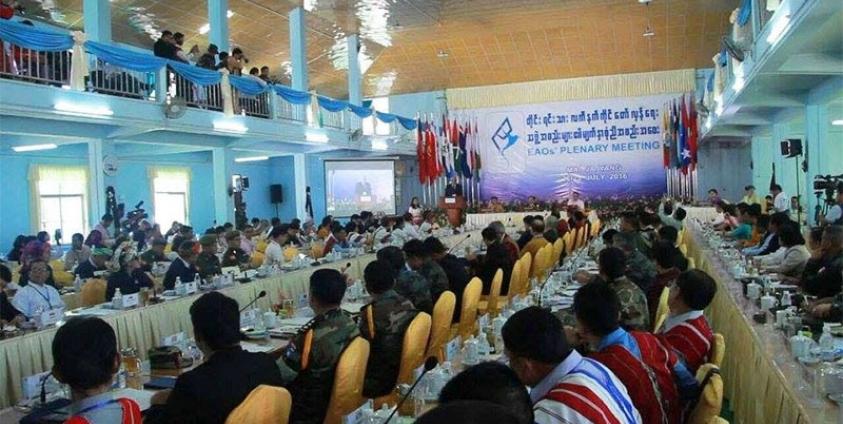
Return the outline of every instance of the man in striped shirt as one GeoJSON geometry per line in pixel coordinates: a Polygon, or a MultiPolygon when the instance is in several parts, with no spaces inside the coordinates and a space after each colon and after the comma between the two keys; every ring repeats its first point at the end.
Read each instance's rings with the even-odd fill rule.
{"type": "Polygon", "coordinates": [[[708,361],[713,339],[713,333],[703,313],[704,309],[710,304],[714,297],[717,289],[716,284],[712,277],[700,270],[691,270],[681,273],[670,287],[669,301],[670,314],[664,325],[658,332],[658,336],[662,343],[671,348],[684,363],[690,372],[695,373],[700,366],[708,361]]]}
{"type": "Polygon", "coordinates": [[[579,424],[602,423],[635,424],[644,422],[632,402],[626,388],[612,372],[596,361],[583,357],[570,347],[559,319],[548,311],[537,307],[530,307],[518,312],[508,319],[502,330],[505,352],[511,367],[523,383],[531,388],[530,396],[533,407],[535,422],[539,424],[579,424]]]}

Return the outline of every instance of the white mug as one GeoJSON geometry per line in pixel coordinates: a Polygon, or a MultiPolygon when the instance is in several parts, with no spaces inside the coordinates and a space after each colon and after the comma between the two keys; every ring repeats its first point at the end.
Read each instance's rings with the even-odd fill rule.
{"type": "Polygon", "coordinates": [[[761,297],[761,308],[765,310],[768,310],[778,305],[778,300],[775,296],[771,295],[766,295],[761,297]]]}
{"type": "Polygon", "coordinates": [[[756,300],[761,296],[761,287],[759,284],[752,282],[754,283],[749,283],[747,286],[747,295],[749,299],[756,300]]]}

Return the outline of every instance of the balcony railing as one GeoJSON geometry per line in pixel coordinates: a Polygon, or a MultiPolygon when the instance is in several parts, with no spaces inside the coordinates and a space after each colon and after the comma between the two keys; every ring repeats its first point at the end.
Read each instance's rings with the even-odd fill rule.
{"type": "Polygon", "coordinates": [[[233,95],[239,106],[239,113],[248,116],[266,118],[270,118],[270,93],[266,92],[255,96],[246,95],[233,88],[232,91],[233,95]]]}
{"type": "Polygon", "coordinates": [[[95,60],[91,68],[88,76],[86,85],[90,91],[123,97],[150,100],[154,99],[155,89],[155,75],[152,73],[147,73],[129,70],[114,66],[101,60],[95,60]]]}
{"type": "Polygon", "coordinates": [[[71,51],[49,52],[40,52],[9,43],[4,41],[0,55],[0,77],[52,85],[61,87],[69,84],[71,51]]]}

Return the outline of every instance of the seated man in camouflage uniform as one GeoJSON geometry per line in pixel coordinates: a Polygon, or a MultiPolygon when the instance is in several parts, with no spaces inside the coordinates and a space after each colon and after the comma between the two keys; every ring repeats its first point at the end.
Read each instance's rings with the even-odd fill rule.
{"type": "Polygon", "coordinates": [[[624,252],[626,259],[626,267],[625,276],[644,291],[647,291],[654,282],[656,278],[657,273],[654,262],[649,259],[644,253],[636,247],[637,233],[625,233],[621,232],[614,235],[613,242],[613,246],[620,249],[624,252]]]}
{"type": "Polygon", "coordinates": [[[377,260],[368,264],[364,271],[364,278],[367,290],[372,297],[373,301],[361,309],[359,326],[361,335],[370,341],[370,352],[363,391],[363,395],[368,398],[375,398],[389,394],[395,386],[399,371],[404,335],[408,326],[418,312],[410,301],[395,292],[394,287],[394,272],[388,262],[377,260]]]}
{"type": "Polygon", "coordinates": [[[152,240],[151,247],[140,255],[140,257],[142,268],[145,272],[151,272],[153,263],[158,262],[165,262],[169,261],[164,252],[167,242],[163,239],[157,238],[152,240]]]}
{"type": "Polygon", "coordinates": [[[614,289],[620,301],[620,325],[627,330],[650,331],[651,327],[647,299],[643,290],[627,278],[624,274],[627,268],[627,262],[624,252],[616,247],[602,249],[599,255],[598,262],[600,277],[614,289]]]}
{"type": "Polygon", "coordinates": [[[223,267],[230,267],[235,266],[248,267],[250,263],[250,257],[241,247],[241,233],[238,231],[231,231],[226,234],[227,245],[229,246],[223,255],[221,263],[223,267]]]}
{"type": "Polygon", "coordinates": [[[217,244],[217,236],[213,234],[206,234],[201,237],[199,241],[202,250],[197,257],[195,264],[199,272],[201,278],[205,280],[221,273],[221,266],[220,261],[216,254],[217,244]]]}
{"type": "Polygon", "coordinates": [[[291,393],[293,400],[290,422],[299,423],[323,423],[330,399],[336,365],[346,346],[360,334],[356,325],[348,313],[344,312],[340,307],[346,288],[345,280],[338,270],[322,269],[314,272],[310,278],[310,306],[317,315],[302,328],[282,353],[278,363],[285,386],[291,393]]]}
{"type": "MultiPolygon", "coordinates": [[[[382,249],[377,252],[377,259],[385,261],[390,264],[397,276],[396,278],[395,291],[412,302],[416,309],[431,314],[433,307],[430,282],[414,269],[405,261],[404,254],[399,247],[389,246],[382,249]]],[[[414,265],[421,267],[421,261],[416,261],[414,265]]]]}
{"type": "Polygon", "coordinates": [[[420,240],[409,240],[403,247],[406,259],[411,268],[417,270],[426,280],[430,282],[432,302],[435,304],[439,297],[444,291],[449,290],[449,281],[447,275],[442,267],[437,262],[432,259],[432,250],[420,240]],[[415,266],[417,261],[421,262],[420,266],[415,266]]]}

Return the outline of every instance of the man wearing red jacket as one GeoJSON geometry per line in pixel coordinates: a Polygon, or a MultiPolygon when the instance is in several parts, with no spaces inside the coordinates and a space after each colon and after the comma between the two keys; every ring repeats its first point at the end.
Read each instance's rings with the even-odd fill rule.
{"type": "Polygon", "coordinates": [[[705,272],[698,270],[690,270],[681,273],[670,287],[669,301],[670,314],[662,328],[658,330],[657,336],[666,346],[670,347],[685,364],[690,372],[695,373],[700,366],[709,361],[710,354],[713,338],[713,333],[703,313],[704,309],[710,304],[714,297],[717,289],[715,281],[705,272]]]}
{"type": "Polygon", "coordinates": [[[628,332],[619,326],[619,300],[613,288],[605,283],[596,282],[583,286],[575,295],[573,308],[577,323],[577,333],[597,352],[589,356],[609,368],[626,387],[633,403],[645,423],[662,424],[680,423],[683,409],[683,400],[696,398],[698,391],[698,383],[680,360],[652,334],[643,332],[628,332]]]}

